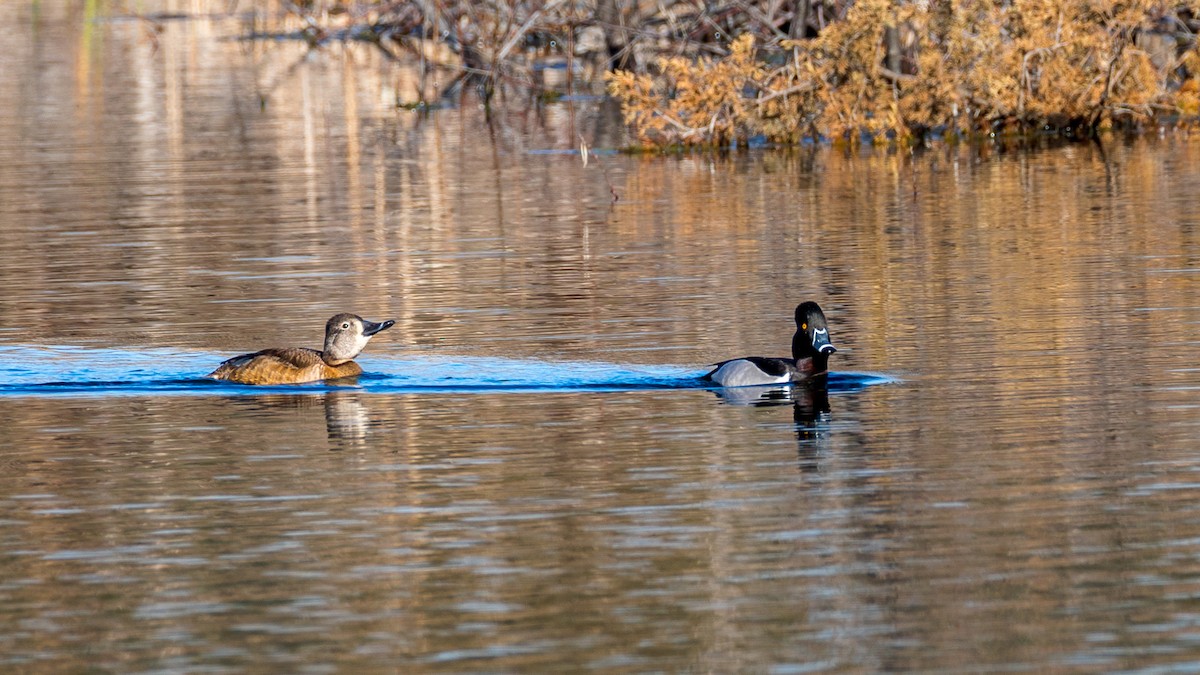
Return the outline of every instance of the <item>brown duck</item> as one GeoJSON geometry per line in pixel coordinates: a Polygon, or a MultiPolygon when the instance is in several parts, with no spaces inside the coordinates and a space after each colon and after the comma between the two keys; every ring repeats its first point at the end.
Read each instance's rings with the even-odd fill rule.
{"type": "Polygon", "coordinates": [[[357,376],[364,371],[353,359],[366,347],[372,336],[394,325],[394,321],[372,322],[350,313],[341,313],[330,318],[326,324],[324,346],[322,351],[305,348],[273,348],[233,357],[225,361],[206,377],[246,384],[263,385],[305,383],[357,376]]]}

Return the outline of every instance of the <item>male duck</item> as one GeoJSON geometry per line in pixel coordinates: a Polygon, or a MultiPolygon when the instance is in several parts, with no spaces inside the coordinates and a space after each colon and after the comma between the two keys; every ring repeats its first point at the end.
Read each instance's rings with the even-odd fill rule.
{"type": "Polygon", "coordinates": [[[809,301],[798,305],[795,311],[797,330],[792,340],[792,358],[744,357],[715,364],[715,368],[703,377],[725,387],[779,384],[805,381],[826,373],[829,355],[837,351],[831,342],[825,316],[817,303],[809,301]]]}
{"type": "Polygon", "coordinates": [[[352,360],[365,348],[372,336],[394,325],[395,321],[371,322],[351,313],[341,313],[330,318],[326,325],[323,351],[305,348],[274,348],[236,356],[225,361],[206,377],[246,384],[265,385],[302,383],[350,377],[362,374],[362,368],[352,360]]]}

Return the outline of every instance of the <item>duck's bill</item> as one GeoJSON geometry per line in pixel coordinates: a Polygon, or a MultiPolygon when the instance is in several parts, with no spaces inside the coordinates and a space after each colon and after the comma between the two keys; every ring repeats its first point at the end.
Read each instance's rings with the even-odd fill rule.
{"type": "Polygon", "coordinates": [[[395,320],[388,320],[376,323],[371,321],[363,320],[363,336],[370,336],[387,329],[391,327],[395,324],[395,320]]]}
{"type": "Polygon", "coordinates": [[[813,345],[814,349],[819,353],[824,354],[832,354],[838,350],[832,344],[829,339],[828,329],[814,330],[813,345]]]}

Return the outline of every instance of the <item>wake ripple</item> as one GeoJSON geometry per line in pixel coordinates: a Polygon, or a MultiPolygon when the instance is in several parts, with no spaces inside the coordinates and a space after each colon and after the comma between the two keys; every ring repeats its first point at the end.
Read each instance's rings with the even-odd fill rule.
{"type": "MultiPolygon", "coordinates": [[[[226,356],[203,352],[183,352],[161,349],[135,351],[78,347],[0,346],[0,396],[240,395],[244,394],[324,392],[350,389],[375,393],[462,393],[662,390],[712,388],[712,384],[700,379],[706,370],[672,365],[654,366],[627,365],[598,362],[561,362],[473,357],[408,357],[400,359],[367,356],[359,361],[369,370],[353,382],[270,386],[251,386],[208,380],[202,377],[226,356]]],[[[852,391],[897,380],[882,374],[837,372],[829,375],[829,391],[852,391]]]]}

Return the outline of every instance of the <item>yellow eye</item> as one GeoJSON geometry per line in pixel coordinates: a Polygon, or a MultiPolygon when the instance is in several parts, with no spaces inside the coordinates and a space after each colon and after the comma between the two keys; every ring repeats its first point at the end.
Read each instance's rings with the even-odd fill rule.
{"type": "Polygon", "coordinates": [[[802,323],[801,328],[802,330],[806,330],[807,328],[807,323],[802,323]]]}

